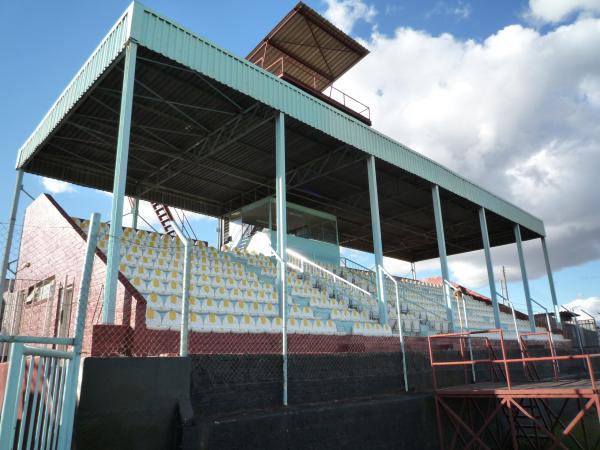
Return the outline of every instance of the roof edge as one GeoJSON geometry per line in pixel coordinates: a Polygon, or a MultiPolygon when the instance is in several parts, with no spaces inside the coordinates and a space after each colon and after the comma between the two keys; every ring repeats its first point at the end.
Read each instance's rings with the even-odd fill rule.
{"type": "Polygon", "coordinates": [[[249,96],[347,144],[401,168],[514,222],[541,236],[546,236],[543,221],[420,153],[415,151],[300,89],[268,72],[245,59],[235,55],[149,8],[136,3],[135,23],[132,32],[132,38],[145,47],[249,96]]]}
{"type": "Polygon", "coordinates": [[[48,138],[55,128],[81,98],[88,89],[93,85],[112,62],[116,60],[129,40],[131,35],[135,12],[140,5],[133,1],[115,23],[74,76],[18,151],[16,163],[16,169],[22,168],[35,153],[44,141],[48,138]]]}

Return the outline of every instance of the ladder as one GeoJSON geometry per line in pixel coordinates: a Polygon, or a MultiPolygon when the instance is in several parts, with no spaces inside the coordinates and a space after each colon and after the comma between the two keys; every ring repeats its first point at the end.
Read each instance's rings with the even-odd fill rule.
{"type": "Polygon", "coordinates": [[[259,227],[255,225],[247,225],[243,225],[243,231],[239,241],[235,247],[244,250],[245,250],[249,244],[253,236],[259,231],[259,227]]]}
{"type": "Polygon", "coordinates": [[[152,202],[151,205],[158,219],[166,234],[168,234],[174,238],[176,234],[172,225],[173,219],[172,213],[167,205],[155,202],[152,202]]]}

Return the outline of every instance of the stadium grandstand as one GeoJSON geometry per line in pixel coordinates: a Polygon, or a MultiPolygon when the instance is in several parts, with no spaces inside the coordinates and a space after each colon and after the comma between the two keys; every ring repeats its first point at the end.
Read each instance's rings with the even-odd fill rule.
{"type": "MultiPolygon", "coordinates": [[[[464,376],[470,387],[481,381],[511,384],[508,355],[530,383],[565,376],[591,382],[583,415],[600,403],[589,352],[598,343],[583,341],[575,315],[559,310],[542,220],[373,129],[370,108],[332,85],[369,53],[367,49],[301,2],[242,59],[141,4],[133,3],[122,15],[19,150],[11,215],[3,230],[1,347],[4,400],[0,422],[1,448],[72,448],[104,448],[444,448],[447,421],[456,428],[452,442],[469,438],[485,449],[495,433],[469,432],[478,419],[461,426],[444,395],[471,396],[471,391],[439,392],[464,376]],[[112,193],[111,218],[101,218],[90,204],[90,217],[74,217],[47,193],[31,201],[22,218],[17,215],[26,172],[112,193]],[[520,312],[496,287],[491,248],[516,244],[524,287],[525,309],[520,312]],[[447,256],[483,249],[489,282],[489,298],[450,280],[447,256]],[[550,297],[542,304],[531,297],[523,249],[523,240],[540,240],[549,283],[550,297]],[[438,258],[442,277],[420,280],[389,273],[383,266],[384,256],[412,263],[438,258]],[[184,210],[218,219],[217,237],[196,235],[184,210]],[[343,248],[373,253],[375,266],[368,268],[343,256],[343,248]],[[149,201],[161,229],[153,229],[140,213],[140,201],[149,201]],[[449,370],[436,374],[438,352],[444,352],[449,370]],[[413,428],[438,430],[406,441],[413,428]],[[122,225],[126,204],[131,208],[131,226],[122,225]]],[[[521,417],[504,398],[491,416],[507,408],[510,419],[481,420],[518,445],[527,438],[506,423],[530,417],[534,408],[552,410],[533,401],[521,417]]],[[[577,426],[585,427],[578,412],[565,437],[577,426]]],[[[533,442],[544,449],[548,438],[533,442]]]]}

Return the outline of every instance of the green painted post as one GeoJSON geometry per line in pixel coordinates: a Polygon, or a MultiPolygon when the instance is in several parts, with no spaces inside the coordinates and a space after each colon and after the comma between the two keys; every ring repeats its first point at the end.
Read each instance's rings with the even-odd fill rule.
{"type": "Polygon", "coordinates": [[[84,335],[90,284],[94,260],[100,222],[100,213],[93,213],[90,219],[84,263],[81,279],[81,285],[79,291],[79,300],[75,324],[73,347],[73,357],[69,364],[67,371],[67,379],[64,397],[64,402],[62,411],[59,438],[59,444],[58,448],[63,449],[71,448],[71,443],[76,400],[77,396],[83,339],[84,335]]]}
{"type": "Polygon", "coordinates": [[[287,383],[287,325],[286,276],[287,246],[287,222],[286,217],[287,213],[285,161],[285,118],[284,114],[280,112],[275,119],[276,159],[276,228],[278,261],[277,266],[277,286],[279,309],[282,322],[282,346],[283,368],[283,405],[287,406],[288,402],[287,383]]]}
{"type": "Polygon", "coordinates": [[[495,328],[500,329],[501,325],[499,308],[492,261],[491,256],[491,249],[486,218],[486,212],[484,208],[480,206],[479,211],[479,217],[485,256],[487,271],[493,309],[495,328]]]}
{"type": "MultiPolygon", "coordinates": [[[[19,169],[18,168],[15,186],[13,193],[10,216],[2,258],[0,272],[0,311],[3,311],[3,295],[5,288],[6,278],[10,256],[10,253],[13,242],[14,229],[16,221],[21,190],[22,190],[23,170],[19,169]]],[[[2,323],[3,313],[0,312],[0,324],[2,323]]]]}
{"type": "Polygon", "coordinates": [[[549,258],[545,237],[541,237],[541,241],[545,262],[547,274],[554,310],[556,323],[558,328],[562,328],[562,326],[559,312],[559,308],[552,271],[549,258]]]}
{"type": "Polygon", "coordinates": [[[17,420],[17,416],[19,405],[21,386],[24,368],[24,360],[23,356],[24,344],[20,343],[14,343],[11,348],[8,372],[0,421],[0,448],[5,449],[12,449],[16,432],[17,420]]]}
{"type": "Polygon", "coordinates": [[[375,261],[375,273],[376,279],[377,297],[379,308],[379,318],[381,325],[388,324],[388,314],[385,293],[385,286],[383,268],[382,238],[381,233],[377,183],[376,174],[376,162],[374,156],[370,156],[367,160],[367,169],[369,192],[373,242],[375,261]]]}
{"type": "Polygon", "coordinates": [[[172,221],[172,226],[178,237],[184,244],[184,267],[183,271],[181,323],[180,330],[180,356],[184,357],[188,356],[189,326],[189,297],[190,289],[191,267],[191,252],[193,243],[191,239],[187,237],[176,223],[172,221]]]}
{"type": "Polygon", "coordinates": [[[450,333],[454,331],[452,297],[450,294],[447,282],[449,282],[449,272],[446,249],[443,221],[439,189],[439,185],[432,185],[432,194],[434,211],[434,215],[436,227],[436,232],[443,282],[443,290],[446,301],[446,305],[447,319],[450,333]]]}
{"type": "Polygon", "coordinates": [[[120,262],[120,241],[122,233],[122,221],[127,172],[131,121],[137,49],[137,43],[130,42],[126,49],[118,135],[113,190],[110,233],[109,237],[106,276],[103,309],[103,324],[113,324],[115,319],[115,309],[119,262],[120,262]]]}
{"type": "Polygon", "coordinates": [[[535,320],[532,305],[529,284],[523,249],[522,246],[522,239],[520,230],[520,226],[518,224],[514,224],[514,231],[516,242],[522,278],[528,314],[529,315],[530,329],[534,333],[536,329],[535,320]]]}

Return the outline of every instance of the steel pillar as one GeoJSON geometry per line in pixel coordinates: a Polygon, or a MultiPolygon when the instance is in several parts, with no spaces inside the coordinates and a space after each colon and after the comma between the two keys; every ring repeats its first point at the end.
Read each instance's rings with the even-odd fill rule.
{"type": "MultiPolygon", "coordinates": [[[[68,369],[69,387],[73,384],[79,384],[79,375],[84,332],[86,319],[90,285],[100,222],[100,213],[93,213],[90,219],[87,238],[86,250],[83,269],[81,278],[82,282],[79,291],[79,300],[75,324],[73,348],[74,357],[68,369]]],[[[66,427],[60,431],[59,439],[60,443],[59,448],[69,448],[71,440],[73,427],[73,418],[75,411],[75,407],[78,395],[77,389],[73,388],[66,388],[65,392],[63,417],[67,418],[66,423],[66,427]]]]}
{"type": "Polygon", "coordinates": [[[188,238],[173,220],[172,226],[177,236],[184,244],[184,264],[182,286],[182,295],[181,299],[182,303],[181,315],[180,338],[180,356],[184,357],[188,355],[189,327],[189,299],[191,270],[191,253],[193,244],[192,240],[188,238]]]}
{"type": "Polygon", "coordinates": [[[492,262],[490,244],[488,231],[486,217],[486,212],[484,208],[480,206],[479,211],[479,217],[485,256],[487,271],[492,303],[495,328],[500,329],[501,328],[500,315],[498,301],[492,262]]]}
{"type": "Polygon", "coordinates": [[[522,243],[520,228],[519,224],[514,224],[514,231],[516,242],[520,266],[524,290],[527,309],[529,318],[531,332],[535,332],[536,328],[532,305],[529,285],[522,243]]]}
{"type": "Polygon", "coordinates": [[[541,241],[545,262],[548,279],[555,316],[556,323],[559,328],[563,328],[562,327],[559,311],[559,307],[556,294],[554,281],[547,248],[545,237],[541,237],[541,241]]]}
{"type": "Polygon", "coordinates": [[[287,395],[287,307],[286,294],[287,290],[286,283],[287,239],[286,177],[285,170],[285,115],[280,111],[275,120],[276,160],[276,231],[278,260],[277,265],[277,289],[278,295],[279,313],[282,320],[282,345],[283,367],[283,403],[286,407],[288,402],[287,395]]]}
{"type": "Polygon", "coordinates": [[[111,222],[108,246],[108,251],[102,322],[106,324],[113,324],[115,319],[115,308],[119,261],[120,261],[120,240],[122,232],[122,225],[123,207],[125,192],[129,149],[131,118],[132,113],[137,47],[136,43],[130,42],[126,49],[118,133],[116,155],[111,214],[111,222]]]}
{"type": "Polygon", "coordinates": [[[139,197],[135,196],[132,209],[132,228],[137,230],[139,211],[139,197]]]}
{"type": "Polygon", "coordinates": [[[367,160],[367,166],[370,206],[374,253],[375,259],[375,269],[377,296],[379,307],[379,319],[381,324],[384,325],[388,323],[388,314],[385,296],[385,288],[383,268],[383,259],[382,242],[378,196],[376,172],[376,162],[374,156],[370,156],[367,160]]]}
{"type": "Polygon", "coordinates": [[[442,214],[441,203],[438,185],[432,185],[432,194],[434,211],[434,215],[436,227],[436,232],[443,282],[443,290],[446,301],[447,320],[449,324],[449,331],[452,332],[454,331],[452,307],[452,297],[450,294],[447,282],[449,282],[449,273],[444,232],[443,219],[442,214]]]}
{"type": "Polygon", "coordinates": [[[21,169],[17,169],[17,174],[15,186],[12,199],[11,210],[2,258],[0,272],[0,324],[1,326],[3,315],[3,302],[5,286],[6,281],[11,249],[13,242],[14,229],[19,205],[20,195],[22,188],[23,172],[21,169]]]}

